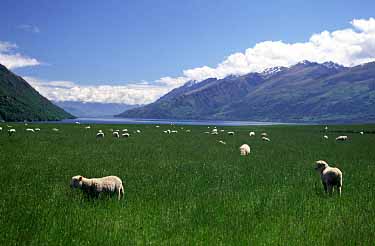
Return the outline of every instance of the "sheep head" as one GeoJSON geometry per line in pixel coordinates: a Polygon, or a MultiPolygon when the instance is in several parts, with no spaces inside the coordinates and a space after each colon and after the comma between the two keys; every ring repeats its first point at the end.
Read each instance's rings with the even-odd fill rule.
{"type": "Polygon", "coordinates": [[[70,186],[72,187],[70,188],[81,188],[82,186],[82,182],[83,176],[79,175],[72,177],[70,186]]]}
{"type": "Polygon", "coordinates": [[[319,160],[315,162],[315,167],[314,169],[319,172],[321,173],[324,169],[328,167],[328,165],[326,161],[323,160],[319,160]]]}

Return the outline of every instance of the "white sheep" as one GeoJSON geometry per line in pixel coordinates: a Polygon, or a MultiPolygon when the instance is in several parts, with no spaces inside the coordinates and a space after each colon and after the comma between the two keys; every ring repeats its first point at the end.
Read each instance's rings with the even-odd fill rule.
{"type": "Polygon", "coordinates": [[[60,129],[54,128],[53,127],[52,131],[58,132],[59,130],[60,129]]]}
{"type": "Polygon", "coordinates": [[[13,128],[8,130],[8,135],[11,136],[16,133],[16,130],[13,128]]]}
{"type": "Polygon", "coordinates": [[[240,155],[249,155],[250,153],[250,146],[246,144],[242,144],[244,145],[241,145],[239,149],[240,149],[240,155]]]}
{"type": "Polygon", "coordinates": [[[222,129],[221,128],[220,132],[224,132],[226,130],[222,129]]]}
{"type": "Polygon", "coordinates": [[[224,145],[227,143],[222,140],[219,140],[218,142],[224,145]]]}
{"type": "Polygon", "coordinates": [[[86,126],[85,129],[90,129],[92,127],[90,126],[86,126]]]}
{"type": "Polygon", "coordinates": [[[263,136],[261,139],[264,141],[270,141],[270,139],[266,137],[263,136]]]}
{"type": "Polygon", "coordinates": [[[364,132],[362,131],[361,130],[360,135],[364,135],[364,132]]]}
{"type": "Polygon", "coordinates": [[[136,133],[141,133],[141,131],[140,130],[136,130],[136,133]]]}
{"type": "Polygon", "coordinates": [[[116,132],[116,131],[112,133],[113,137],[117,138],[121,137],[119,135],[119,132],[116,132]]]}
{"type": "Polygon", "coordinates": [[[161,126],[157,125],[154,127],[158,128],[161,126]]]}
{"type": "Polygon", "coordinates": [[[328,136],[326,135],[323,136],[324,139],[328,139],[328,136]]]}
{"type": "Polygon", "coordinates": [[[128,129],[123,129],[122,132],[128,132],[128,129]]]}
{"type": "Polygon", "coordinates": [[[218,133],[218,131],[215,127],[213,130],[212,128],[212,133],[218,133]]]}
{"type": "Polygon", "coordinates": [[[192,131],[188,129],[187,128],[186,132],[189,133],[192,131]]]}
{"type": "Polygon", "coordinates": [[[232,135],[232,137],[235,133],[233,131],[229,131],[228,133],[227,131],[228,135],[232,135]]]}
{"type": "Polygon", "coordinates": [[[118,194],[117,195],[119,201],[124,195],[124,188],[122,182],[122,181],[119,177],[115,176],[108,176],[100,178],[86,178],[80,175],[79,175],[72,177],[70,186],[73,188],[78,188],[82,190],[88,195],[95,196],[93,197],[98,197],[100,193],[118,194]]]}
{"type": "Polygon", "coordinates": [[[39,132],[41,129],[39,128],[35,128],[34,130],[39,132]]]}
{"type": "Polygon", "coordinates": [[[210,134],[210,132],[203,132],[206,134],[210,134]]]}
{"type": "Polygon", "coordinates": [[[2,129],[4,128],[0,127],[0,131],[4,130],[2,129]]]}
{"type": "Polygon", "coordinates": [[[336,141],[345,141],[349,138],[346,136],[338,136],[336,139],[336,141]]]}
{"type": "Polygon", "coordinates": [[[341,196],[342,182],[342,173],[338,168],[332,167],[329,166],[326,161],[322,160],[320,160],[315,162],[315,170],[320,173],[321,180],[325,191],[327,193],[332,194],[333,190],[333,187],[337,187],[336,188],[340,196],[341,196]]]}
{"type": "Polygon", "coordinates": [[[178,131],[176,130],[172,130],[171,133],[178,133],[178,131]]]}
{"type": "Polygon", "coordinates": [[[211,135],[218,135],[218,134],[217,130],[216,132],[211,132],[211,135]]]}
{"type": "Polygon", "coordinates": [[[123,133],[122,136],[123,137],[127,138],[130,137],[130,134],[126,132],[127,133],[123,133]]]}
{"type": "Polygon", "coordinates": [[[255,136],[255,131],[254,133],[253,131],[249,133],[250,138],[251,136],[255,136]]]}
{"type": "Polygon", "coordinates": [[[267,137],[268,135],[268,134],[264,132],[262,133],[261,134],[262,137],[267,137]]]}
{"type": "Polygon", "coordinates": [[[104,138],[104,136],[105,136],[103,131],[101,130],[100,129],[96,135],[96,138],[104,138]]]}
{"type": "Polygon", "coordinates": [[[168,130],[163,131],[164,133],[169,134],[171,133],[171,130],[168,129],[168,130]]]}
{"type": "Polygon", "coordinates": [[[30,128],[27,128],[26,131],[29,132],[35,133],[34,129],[30,128]]]}

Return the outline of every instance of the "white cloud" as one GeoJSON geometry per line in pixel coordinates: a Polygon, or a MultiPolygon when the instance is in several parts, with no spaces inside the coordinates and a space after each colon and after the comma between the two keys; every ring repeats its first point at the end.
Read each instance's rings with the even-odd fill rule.
{"type": "Polygon", "coordinates": [[[36,25],[23,24],[22,25],[18,25],[17,28],[27,32],[38,33],[40,33],[40,31],[39,27],[35,26],[36,25]]]}
{"type": "Polygon", "coordinates": [[[94,85],[82,86],[70,81],[46,81],[31,77],[22,77],[28,82],[38,91],[44,96],[53,101],[73,101],[94,102],[140,104],[151,103],[167,92],[172,88],[164,85],[155,85],[145,84],[145,82],[129,84],[123,86],[103,85],[96,86],[94,85]]]}
{"type": "Polygon", "coordinates": [[[14,52],[15,49],[17,49],[17,45],[7,42],[0,41],[0,64],[1,64],[5,66],[9,69],[19,68],[22,67],[39,65],[40,63],[37,59],[28,57],[23,55],[19,53],[14,52]]]}
{"type": "Polygon", "coordinates": [[[297,43],[286,43],[282,41],[266,41],[258,43],[253,47],[247,49],[242,53],[235,53],[229,56],[214,68],[206,66],[190,69],[183,71],[185,81],[190,80],[195,80],[200,81],[209,78],[222,78],[231,75],[241,75],[252,72],[260,72],[267,68],[278,66],[290,66],[300,61],[305,60],[320,62],[332,61],[347,66],[352,66],[375,60],[375,18],[368,19],[355,19],[351,22],[352,28],[337,30],[332,32],[326,31],[312,35],[308,41],[297,43]]]}

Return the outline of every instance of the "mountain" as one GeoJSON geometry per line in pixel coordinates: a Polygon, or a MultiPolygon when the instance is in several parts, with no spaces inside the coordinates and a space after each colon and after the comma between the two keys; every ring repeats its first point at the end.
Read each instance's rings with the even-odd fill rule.
{"type": "Polygon", "coordinates": [[[23,79],[10,71],[4,66],[0,64],[0,120],[11,121],[40,121],[59,120],[67,118],[75,118],[73,116],[62,109],[52,104],[49,100],[42,96],[23,79]]]}
{"type": "Polygon", "coordinates": [[[62,108],[66,111],[78,117],[104,117],[113,116],[127,110],[142,106],[140,105],[132,105],[116,103],[102,103],[88,102],[66,101],[55,101],[54,104],[62,108]]]}
{"type": "Polygon", "coordinates": [[[189,82],[181,87],[173,90],[162,97],[154,103],[139,108],[126,111],[118,117],[137,118],[202,119],[225,120],[241,120],[287,122],[368,122],[375,121],[375,62],[365,64],[353,67],[346,67],[330,62],[320,64],[314,62],[304,61],[288,68],[280,67],[268,69],[261,73],[251,73],[241,76],[231,76],[221,79],[208,79],[201,82],[189,82]]]}

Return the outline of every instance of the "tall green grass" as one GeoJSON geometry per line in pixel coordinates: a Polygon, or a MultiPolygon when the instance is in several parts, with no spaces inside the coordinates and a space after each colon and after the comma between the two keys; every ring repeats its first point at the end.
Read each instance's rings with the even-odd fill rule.
{"type": "Polygon", "coordinates": [[[210,135],[202,133],[208,130],[206,126],[175,126],[166,125],[156,129],[153,125],[93,125],[91,129],[85,130],[83,125],[58,125],[48,124],[27,126],[42,128],[40,132],[34,134],[25,132],[23,124],[15,125],[17,133],[10,138],[4,130],[0,134],[0,245],[140,245],[145,244],[168,245],[375,245],[375,134],[357,134],[360,130],[375,131],[375,125],[353,126],[330,126],[329,131],[355,131],[347,134],[351,141],[338,143],[333,140],[339,133],[328,132],[329,140],[323,140],[323,126],[276,126],[218,127],[227,131],[236,131],[235,136],[229,136],[225,133],[210,135]],[[114,198],[103,196],[96,200],[88,200],[79,190],[71,190],[69,186],[70,178],[78,174],[90,177],[116,175],[123,179],[125,186],[125,198],[119,202],[114,198]],[[313,161],[321,159],[337,166],[343,171],[344,181],[342,197],[327,197],[324,193],[318,174],[313,171],[313,161]],[[110,128],[117,129],[127,128],[133,135],[127,139],[116,139],[111,137],[110,128]],[[239,155],[239,146],[244,143],[251,145],[251,154],[245,157],[239,155]],[[265,130],[272,142],[262,142],[259,135],[265,130]],[[105,139],[95,139],[97,129],[102,129],[106,134],[105,139]],[[177,134],[165,135],[163,130],[173,128],[180,130],[177,134]],[[248,137],[249,130],[256,131],[256,137],[248,137]],[[217,140],[225,140],[226,145],[219,144],[217,140]],[[53,127],[60,128],[59,132],[52,132],[53,127]],[[132,133],[137,129],[142,130],[140,134],[132,133]],[[191,133],[186,133],[185,129],[191,129],[191,133]]]}

